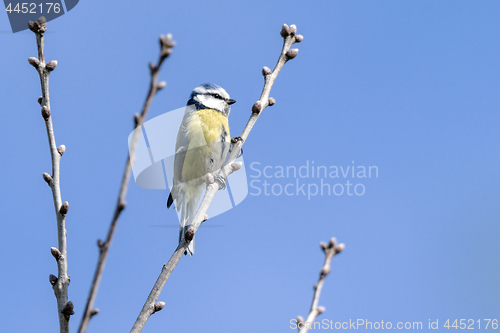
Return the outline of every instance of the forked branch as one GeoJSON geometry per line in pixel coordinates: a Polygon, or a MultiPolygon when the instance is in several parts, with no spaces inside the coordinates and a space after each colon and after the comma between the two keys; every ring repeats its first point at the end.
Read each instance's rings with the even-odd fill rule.
{"type": "MultiPolygon", "coordinates": [[[[304,37],[296,34],[297,30],[295,25],[288,26],[284,24],[280,33],[284,40],[282,50],[277,63],[273,71],[265,66],[262,71],[265,81],[263,89],[259,100],[255,102],[252,108],[252,113],[240,137],[242,139],[234,141],[233,147],[225,165],[220,171],[219,176],[224,180],[233,172],[237,170],[241,167],[241,162],[235,162],[244,143],[263,110],[268,106],[275,104],[275,100],[269,97],[270,92],[275,80],[283,66],[286,62],[296,57],[299,49],[289,49],[293,44],[301,42],[304,37]]],[[[219,183],[213,180],[219,177],[208,176],[207,179],[207,190],[193,219],[192,225],[185,235],[186,242],[177,247],[169,261],[164,266],[138,317],[131,330],[131,333],[136,333],[141,332],[148,319],[155,311],[157,300],[166,282],[184,253],[199,227],[206,218],[206,212],[214,197],[219,188],[219,183]]]]}

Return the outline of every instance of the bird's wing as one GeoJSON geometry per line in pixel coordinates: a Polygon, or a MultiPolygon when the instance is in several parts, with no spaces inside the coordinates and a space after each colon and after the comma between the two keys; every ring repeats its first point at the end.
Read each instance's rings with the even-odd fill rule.
{"type": "Polygon", "coordinates": [[[177,200],[177,209],[180,210],[180,203],[181,199],[179,196],[179,189],[182,179],[182,171],[187,150],[189,145],[190,139],[188,132],[188,125],[191,113],[187,106],[182,122],[179,129],[176,141],[174,161],[174,172],[172,192],[171,192],[167,202],[167,206],[168,208],[172,205],[174,200],[177,200]]]}
{"type": "Polygon", "coordinates": [[[203,132],[199,116],[194,108],[188,107],[185,114],[179,129],[176,142],[176,153],[174,159],[174,172],[172,193],[167,204],[172,203],[175,198],[178,210],[183,199],[183,192],[194,185],[200,185],[195,183],[199,182],[198,178],[204,175],[205,167],[197,164],[204,160],[200,156],[206,155],[207,145],[203,132]]]}

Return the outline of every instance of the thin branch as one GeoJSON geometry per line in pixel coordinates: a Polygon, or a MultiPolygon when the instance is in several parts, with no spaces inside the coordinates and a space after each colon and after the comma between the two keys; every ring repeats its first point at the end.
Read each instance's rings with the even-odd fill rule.
{"type": "Polygon", "coordinates": [[[314,293],[310,311],[305,322],[301,316],[296,317],[297,326],[299,330],[299,333],[305,333],[311,328],[316,317],[320,314],[326,310],[323,306],[318,306],[319,299],[326,276],[331,272],[331,261],[335,255],[343,251],[346,246],[342,243],[337,245],[336,239],[333,237],[328,245],[322,241],[320,245],[325,254],[325,260],[322,268],[320,272],[320,276],[318,281],[316,285],[314,285],[314,293]]]}
{"type": "MultiPolygon", "coordinates": [[[[298,52],[298,49],[290,49],[291,45],[303,41],[303,36],[296,34],[297,29],[295,25],[288,26],[284,24],[280,33],[284,40],[282,50],[277,63],[273,71],[266,67],[263,68],[262,72],[265,82],[260,98],[252,107],[252,114],[239,139],[234,141],[232,150],[225,165],[221,170],[218,175],[224,180],[233,172],[237,170],[242,166],[241,162],[235,162],[242,146],[263,110],[268,106],[275,104],[275,100],[269,96],[272,86],[284,64],[289,60],[294,59],[298,52]]],[[[154,312],[156,302],[166,282],[182,256],[201,224],[206,218],[206,212],[217,191],[219,190],[219,182],[213,180],[218,178],[208,174],[207,177],[207,190],[193,219],[192,225],[185,234],[186,243],[179,245],[170,259],[164,266],[151,292],[130,332],[135,333],[141,332],[148,319],[154,312]]]]}
{"type": "Polygon", "coordinates": [[[57,147],[53,128],[50,104],[49,91],[49,73],[54,70],[57,65],[57,61],[52,61],[46,64],[44,52],[44,34],[46,30],[46,19],[42,16],[35,22],[29,21],[29,29],[34,32],[36,36],[38,54],[38,58],[31,57],[27,60],[39,73],[42,95],[38,100],[39,103],[42,108],[41,112],[45,122],[51,155],[52,169],[52,176],[44,172],[43,177],[52,190],[54,206],[57,220],[58,248],[51,248],[51,252],[57,262],[58,270],[58,274],[57,278],[52,275],[48,278],[53,288],[57,302],[59,320],[61,333],[65,333],[69,332],[69,321],[70,315],[74,314],[72,302],[68,302],[68,292],[69,278],[67,274],[67,248],[66,239],[65,218],[69,208],[68,202],[62,203],[60,185],[60,159],[65,150],[65,145],[57,147]]]}
{"type": "MultiPolygon", "coordinates": [[[[126,205],[125,199],[131,174],[131,170],[135,160],[135,153],[140,131],[135,130],[131,141],[128,155],[116,205],[113,216],[105,242],[99,240],[98,243],[100,253],[96,269],[79,331],[79,333],[84,333],[88,326],[90,320],[93,315],[97,314],[99,310],[93,307],[109,251],[118,221],[120,215],[126,205]]],[[[172,36],[169,34],[165,36],[160,36],[160,55],[157,64],[150,63],[150,71],[151,77],[149,89],[141,114],[135,114],[135,127],[140,128],[146,118],[149,108],[156,93],[167,85],[165,82],[158,82],[159,70],[164,60],[170,55],[175,44],[172,40],[172,36]]]]}

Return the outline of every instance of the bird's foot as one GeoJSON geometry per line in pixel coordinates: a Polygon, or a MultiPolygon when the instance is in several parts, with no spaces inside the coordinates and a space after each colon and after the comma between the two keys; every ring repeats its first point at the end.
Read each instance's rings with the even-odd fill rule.
{"type": "MultiPolygon", "coordinates": [[[[234,146],[237,142],[242,141],[244,140],[241,137],[237,136],[233,138],[232,137],[231,142],[232,146],[234,146]]],[[[240,152],[237,157],[238,158],[242,156],[243,154],[243,148],[240,148],[240,152]]],[[[232,147],[231,146],[230,152],[232,151],[232,147]]]]}

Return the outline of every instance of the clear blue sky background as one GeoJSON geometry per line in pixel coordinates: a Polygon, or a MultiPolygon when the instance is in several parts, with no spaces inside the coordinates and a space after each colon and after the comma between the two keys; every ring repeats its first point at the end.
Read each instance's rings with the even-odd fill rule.
{"type": "MultiPolygon", "coordinates": [[[[262,89],[261,67],[274,66],[281,48],[280,28],[283,23],[296,24],[304,38],[297,58],[285,65],[271,93],[278,103],[264,112],[245,145],[245,161],[263,166],[301,166],[307,163],[328,166],[378,166],[378,178],[323,179],[330,184],[363,183],[365,195],[282,196],[249,195],[238,207],[212,219],[198,231],[196,256],[183,258],[159,297],[167,306],[147,323],[144,332],[289,332],[291,318],[307,314],[323,256],[318,244],[334,236],[347,247],[334,261],[319,303],[327,308],[319,318],[342,322],[359,319],[397,322],[438,320],[441,330],[446,319],[500,319],[499,133],[500,123],[500,3],[496,1],[381,1],[267,2],[198,1],[108,2],[83,0],[69,13],[49,23],[46,38],[46,59],[60,62],[50,78],[51,103],[57,142],[67,147],[61,166],[63,200],[71,203],[67,220],[70,285],[69,294],[77,312],[69,321],[73,332],[78,328],[98,255],[96,240],[106,236],[127,153],[127,137],[132,128],[133,114],[141,109],[149,83],[148,62],[157,60],[159,35],[171,32],[178,44],[159,75],[169,85],[155,97],[149,119],[185,105],[191,90],[203,81],[221,84],[237,101],[230,116],[231,135],[240,134],[262,89]]],[[[57,244],[52,195],[41,174],[50,171],[50,158],[43,119],[36,101],[41,92],[37,74],[26,59],[37,54],[32,32],[11,33],[6,13],[0,21],[2,80],[0,92],[2,127],[0,134],[1,173],[0,204],[3,230],[0,234],[2,332],[57,332],[56,302],[47,278],[58,271],[49,249],[57,244]]],[[[91,322],[88,332],[129,332],[162,267],[177,245],[176,214],[165,206],[167,191],[141,189],[132,182],[127,199],[129,204],[122,214],[95,306],[102,310],[91,322]]],[[[279,186],[297,182],[295,178],[267,180],[279,186]]],[[[305,184],[320,184],[321,178],[298,179],[305,184]]],[[[250,178],[258,173],[247,168],[250,178]]]]}

